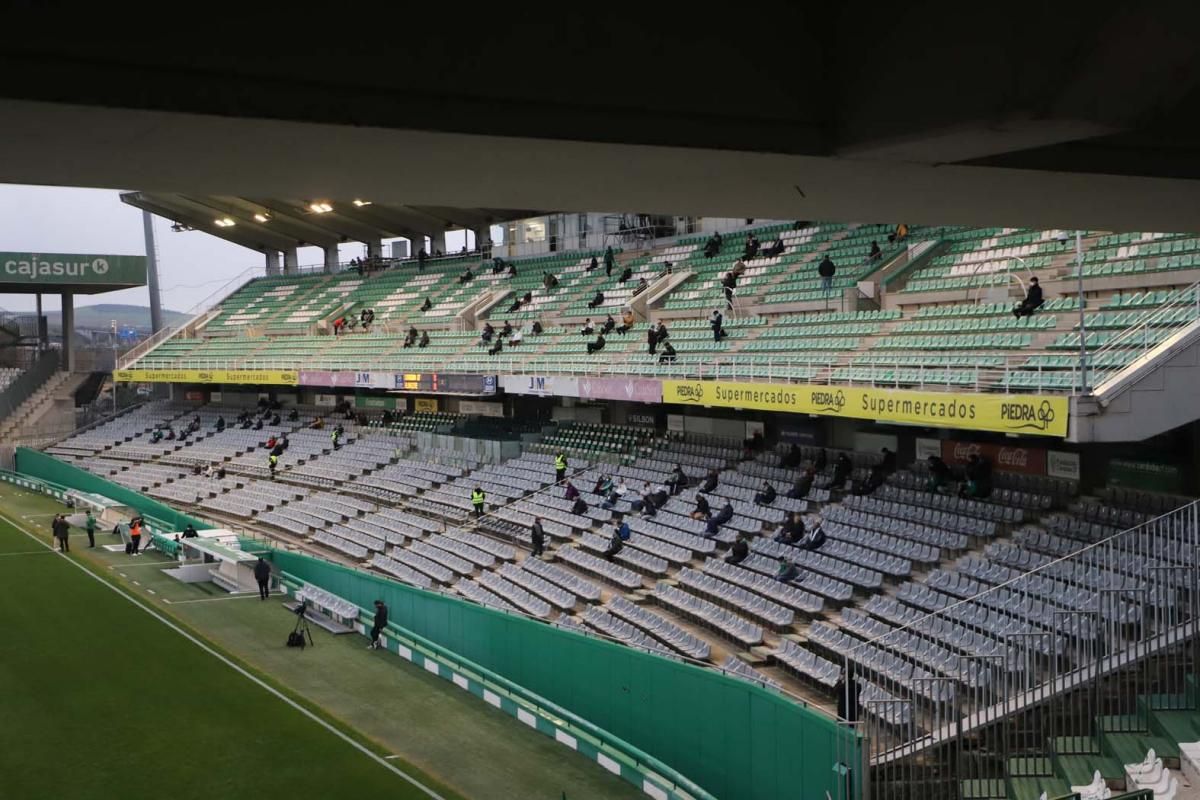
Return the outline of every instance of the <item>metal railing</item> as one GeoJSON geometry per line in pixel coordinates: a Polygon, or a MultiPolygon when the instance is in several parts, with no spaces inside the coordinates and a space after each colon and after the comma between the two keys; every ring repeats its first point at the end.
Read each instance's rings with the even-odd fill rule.
{"type": "MultiPolygon", "coordinates": [[[[974,565],[996,577],[1014,576],[979,593],[969,591],[985,582],[967,583],[939,572],[913,590],[902,587],[895,597],[877,597],[859,622],[853,646],[821,654],[842,666],[849,689],[845,695],[870,740],[873,798],[960,798],[966,787],[1040,774],[1055,748],[1099,750],[1105,733],[1148,731],[1150,715],[1157,709],[1197,708],[1197,693],[1191,682],[1198,661],[1200,606],[1200,503],[1193,503],[1131,529],[1057,557],[1041,553],[1064,551],[1071,538],[1044,539],[1028,550],[1007,543],[994,545],[974,565]]],[[[823,639],[810,633],[809,643],[823,639]]]]}
{"type": "Polygon", "coordinates": [[[187,320],[175,326],[165,326],[119,356],[116,361],[118,370],[127,368],[139,358],[178,332],[202,320],[204,316],[217,310],[227,297],[260,272],[261,268],[253,267],[245,270],[225,283],[186,312],[187,320]]]}
{"type": "Polygon", "coordinates": [[[723,357],[701,360],[678,359],[675,363],[659,363],[653,360],[606,360],[532,353],[523,358],[505,353],[490,358],[487,353],[439,356],[452,360],[430,367],[431,357],[422,358],[418,349],[412,362],[390,361],[386,367],[378,363],[348,364],[345,359],[323,361],[319,356],[300,361],[293,358],[175,358],[164,364],[132,365],[140,369],[169,370],[308,370],[337,372],[378,371],[435,371],[440,373],[541,375],[734,381],[904,388],[932,391],[972,391],[1014,393],[1075,393],[1080,385],[1077,363],[1064,370],[1025,366],[1028,356],[1007,357],[999,367],[933,365],[907,362],[901,354],[896,361],[876,361],[870,365],[850,366],[827,357],[773,356],[762,359],[723,357]]]}
{"type": "Polygon", "coordinates": [[[0,420],[4,420],[15,411],[51,378],[59,370],[60,354],[57,349],[49,349],[41,352],[35,360],[0,393],[0,420]]]}
{"type": "Polygon", "coordinates": [[[1123,330],[1103,345],[1089,352],[1088,358],[1091,365],[1091,387],[1098,388],[1113,378],[1128,365],[1143,357],[1164,341],[1156,332],[1180,330],[1178,326],[1172,323],[1172,319],[1181,309],[1195,312],[1196,318],[1200,318],[1200,281],[1185,288],[1172,292],[1166,301],[1135,324],[1123,330]],[[1118,367],[1106,366],[1105,361],[1112,361],[1111,356],[1119,351],[1124,355],[1124,364],[1118,367]]]}

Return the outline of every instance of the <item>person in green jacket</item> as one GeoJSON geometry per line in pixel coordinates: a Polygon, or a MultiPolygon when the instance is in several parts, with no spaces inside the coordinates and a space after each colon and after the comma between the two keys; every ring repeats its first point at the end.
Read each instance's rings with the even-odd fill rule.
{"type": "Polygon", "coordinates": [[[486,495],[482,488],[477,486],[471,493],[471,500],[474,510],[475,516],[478,518],[483,516],[485,503],[486,499],[486,495]]]}
{"type": "Polygon", "coordinates": [[[90,508],[86,513],[85,527],[89,542],[89,547],[94,548],[95,544],[94,538],[96,527],[96,520],[90,508]]]}

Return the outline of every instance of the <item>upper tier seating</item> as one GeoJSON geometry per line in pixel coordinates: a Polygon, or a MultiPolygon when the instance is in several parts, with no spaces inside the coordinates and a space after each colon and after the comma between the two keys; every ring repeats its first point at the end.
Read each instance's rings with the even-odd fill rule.
{"type": "MultiPolygon", "coordinates": [[[[218,314],[192,338],[174,336],[143,355],[134,366],[145,368],[236,368],[564,374],[597,373],[691,378],[701,376],[1007,391],[1061,392],[1079,388],[1078,299],[1070,282],[1072,249],[1063,247],[1060,232],[1004,229],[913,228],[906,243],[888,243],[891,226],[808,223],[803,227],[771,225],[728,234],[719,253],[705,255],[706,235],[686,237],[657,251],[634,255],[618,252],[612,276],[605,272],[602,252],[581,251],[512,260],[498,273],[475,256],[433,260],[420,272],[412,261],[378,273],[272,277],[252,281],[227,298],[218,314]],[[846,310],[845,292],[911,243],[938,241],[945,249],[915,262],[882,310],[846,310]],[[595,335],[580,336],[580,323],[589,316],[598,329],[610,313],[618,324],[637,277],[657,278],[668,261],[688,278],[648,309],[649,319],[635,319],[628,333],[609,332],[603,350],[586,352],[595,335]],[[458,312],[489,288],[510,292],[484,314],[498,332],[507,322],[523,332],[520,344],[505,341],[498,355],[476,330],[453,330],[458,312]],[[782,255],[749,259],[737,289],[737,310],[727,310],[719,281],[742,254],[750,230],[765,248],[779,238],[786,246],[782,255]],[[1020,282],[1035,272],[1042,278],[1046,301],[1031,317],[1013,317],[1020,282]],[[676,356],[668,362],[648,350],[647,329],[660,320],[667,326],[676,356]],[[814,270],[826,254],[838,265],[833,290],[827,297],[814,270]],[[357,319],[365,309],[375,310],[375,323],[365,332],[360,325],[332,335],[335,318],[357,319]],[[427,347],[404,347],[404,336],[413,327],[430,335],[427,347]],[[723,310],[725,337],[715,338],[707,317],[715,309],[723,310]],[[1007,302],[977,302],[983,288],[1010,294],[1007,302]],[[953,291],[956,299],[913,300],[912,294],[953,291]],[[865,257],[874,241],[883,253],[876,262],[865,257]],[[559,284],[546,290],[542,275],[555,274],[559,284]],[[587,307],[598,290],[605,295],[599,307],[587,307]],[[462,284],[458,276],[469,267],[476,277],[462,284]],[[635,276],[623,284],[617,279],[625,267],[635,276]],[[530,330],[535,318],[545,330],[538,336],[530,330]],[[528,291],[531,301],[509,310],[528,291]]],[[[1198,318],[1194,290],[1176,286],[1173,270],[1145,271],[1151,285],[1098,289],[1085,296],[1091,377],[1098,381],[1198,318]]],[[[1200,239],[1172,234],[1088,235],[1084,265],[1106,279],[1145,258],[1185,258],[1200,239]]]]}

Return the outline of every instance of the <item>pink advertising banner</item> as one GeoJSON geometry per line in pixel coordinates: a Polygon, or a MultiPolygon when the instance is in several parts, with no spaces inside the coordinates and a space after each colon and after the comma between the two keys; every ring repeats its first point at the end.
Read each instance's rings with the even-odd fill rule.
{"type": "Polygon", "coordinates": [[[299,385],[304,386],[310,386],[340,388],[353,388],[356,384],[356,373],[352,371],[299,371],[299,385]]]}
{"type": "Polygon", "coordinates": [[[579,396],[584,399],[605,400],[620,400],[643,403],[662,403],[662,382],[656,379],[591,378],[581,377],[578,381],[579,396]]]}

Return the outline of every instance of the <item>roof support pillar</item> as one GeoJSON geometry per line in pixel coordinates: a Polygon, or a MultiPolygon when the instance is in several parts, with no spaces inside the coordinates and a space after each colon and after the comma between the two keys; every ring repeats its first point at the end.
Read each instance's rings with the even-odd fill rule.
{"type": "Polygon", "coordinates": [[[62,351],[61,369],[66,372],[73,372],[75,365],[75,349],[73,345],[74,317],[73,294],[64,292],[61,297],[62,351]]]}
{"type": "Polygon", "coordinates": [[[332,245],[324,249],[324,272],[328,274],[336,273],[339,269],[339,250],[337,245],[332,245]]]}
{"type": "Polygon", "coordinates": [[[278,251],[268,249],[265,253],[265,269],[266,275],[270,276],[279,275],[281,270],[280,261],[280,255],[278,251]]]}
{"type": "Polygon", "coordinates": [[[383,249],[381,239],[375,239],[366,242],[367,252],[368,258],[373,259],[378,259],[383,257],[383,249]]]}
{"type": "Polygon", "coordinates": [[[293,275],[298,273],[298,255],[296,247],[292,247],[284,251],[284,274],[293,275]]]}

